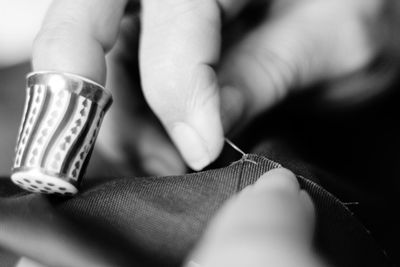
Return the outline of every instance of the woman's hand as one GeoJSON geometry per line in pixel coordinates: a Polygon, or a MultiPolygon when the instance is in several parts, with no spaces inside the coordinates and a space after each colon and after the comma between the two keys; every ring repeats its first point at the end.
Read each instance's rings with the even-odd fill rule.
{"type": "Polygon", "coordinates": [[[114,94],[115,101],[99,137],[100,145],[109,157],[125,166],[133,164],[129,156],[140,159],[141,166],[147,173],[160,174],[183,172],[184,168],[180,157],[152,115],[154,113],[188,165],[195,170],[202,169],[218,156],[223,146],[224,133],[280,102],[294,88],[302,88],[320,81],[337,79],[362,69],[372,60],[380,48],[379,23],[384,0],[305,0],[293,1],[283,0],[267,1],[245,0],[142,0],[140,19],[131,12],[126,13],[127,0],[56,0],[51,6],[34,44],[33,59],[34,70],[52,70],[76,73],[104,84],[106,80],[106,66],[108,67],[107,84],[114,94]],[[222,27],[225,22],[227,31],[238,26],[243,8],[260,3],[260,11],[266,11],[258,25],[236,35],[226,48],[227,39],[222,38],[222,27]],[[142,103],[141,92],[152,112],[142,103]]]}

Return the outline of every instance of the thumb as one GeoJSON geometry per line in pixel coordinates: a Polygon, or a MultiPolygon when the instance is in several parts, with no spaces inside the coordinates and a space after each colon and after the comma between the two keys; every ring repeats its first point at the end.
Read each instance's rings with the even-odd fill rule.
{"type": "Polygon", "coordinates": [[[219,60],[221,41],[221,13],[228,19],[233,18],[250,0],[197,0],[185,1],[165,0],[161,1],[153,0],[142,1],[142,26],[140,50],[140,65],[141,79],[144,95],[149,105],[162,123],[185,160],[193,169],[198,170],[203,168],[214,160],[219,154],[222,149],[224,139],[220,111],[220,92],[215,72],[211,66],[215,65],[219,60]]]}
{"type": "Polygon", "coordinates": [[[219,110],[219,90],[216,75],[211,65],[215,64],[219,58],[220,35],[221,24],[219,7],[214,0],[177,1],[167,0],[163,1],[147,0],[142,3],[143,20],[140,50],[140,70],[144,95],[150,107],[158,117],[185,160],[193,169],[198,170],[203,168],[215,159],[221,151],[223,143],[223,134],[219,110]]]}

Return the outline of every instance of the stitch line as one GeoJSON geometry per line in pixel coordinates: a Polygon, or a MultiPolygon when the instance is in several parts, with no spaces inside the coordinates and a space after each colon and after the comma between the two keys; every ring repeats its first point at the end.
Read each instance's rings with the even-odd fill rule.
{"type": "Polygon", "coordinates": [[[242,154],[242,158],[240,160],[232,162],[230,165],[233,165],[237,163],[238,162],[249,162],[253,164],[258,165],[258,163],[256,161],[249,159],[249,154],[246,153],[237,146],[231,141],[227,138],[225,138],[225,142],[235,150],[241,154],[242,154]]]}
{"type": "Polygon", "coordinates": [[[239,192],[240,190],[242,180],[244,165],[244,161],[240,160],[239,161],[241,164],[239,175],[236,187],[236,192],[239,192]]]}

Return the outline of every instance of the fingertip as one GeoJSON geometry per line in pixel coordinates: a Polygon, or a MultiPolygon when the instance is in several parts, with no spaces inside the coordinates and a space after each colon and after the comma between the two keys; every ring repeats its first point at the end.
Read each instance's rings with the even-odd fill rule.
{"type": "Polygon", "coordinates": [[[268,171],[263,174],[260,178],[260,180],[265,179],[272,178],[293,179],[295,178],[295,174],[291,171],[288,169],[281,167],[277,168],[275,168],[268,171]]]}
{"type": "Polygon", "coordinates": [[[221,35],[220,28],[220,10],[215,1],[200,2],[196,1],[143,1],[143,23],[140,50],[140,70],[144,95],[150,107],[159,118],[188,165],[195,170],[200,170],[216,159],[223,147],[223,130],[221,120],[218,80],[213,67],[219,60],[221,35]]]}
{"type": "Polygon", "coordinates": [[[295,174],[289,170],[284,168],[277,168],[269,171],[263,174],[255,184],[255,188],[262,191],[264,190],[268,191],[269,190],[273,190],[278,189],[291,192],[299,192],[300,186],[297,179],[295,174]]]}
{"type": "Polygon", "coordinates": [[[171,135],[174,142],[177,146],[182,155],[186,162],[192,169],[197,171],[201,170],[211,163],[219,155],[219,151],[215,149],[210,149],[210,144],[201,136],[197,130],[187,123],[183,122],[178,122],[173,125],[171,132],[171,135]]]}
{"type": "Polygon", "coordinates": [[[224,142],[224,133],[221,120],[219,88],[215,72],[212,67],[206,64],[197,64],[186,76],[183,72],[177,80],[179,85],[161,93],[151,95],[148,99],[150,105],[164,124],[172,139],[175,144],[188,165],[193,169],[197,171],[203,169],[217,158],[222,150],[224,142]],[[188,82],[182,82],[181,77],[188,77],[188,82]]]}

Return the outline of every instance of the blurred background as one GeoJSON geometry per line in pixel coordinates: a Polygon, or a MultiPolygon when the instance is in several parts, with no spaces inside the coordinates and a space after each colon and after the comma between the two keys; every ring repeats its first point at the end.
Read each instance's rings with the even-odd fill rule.
{"type": "Polygon", "coordinates": [[[0,69],[0,145],[0,171],[1,177],[5,177],[9,176],[12,165],[14,151],[19,125],[23,110],[20,108],[24,105],[25,97],[25,81],[24,77],[30,69],[30,64],[27,63],[4,69],[0,69]]]}

